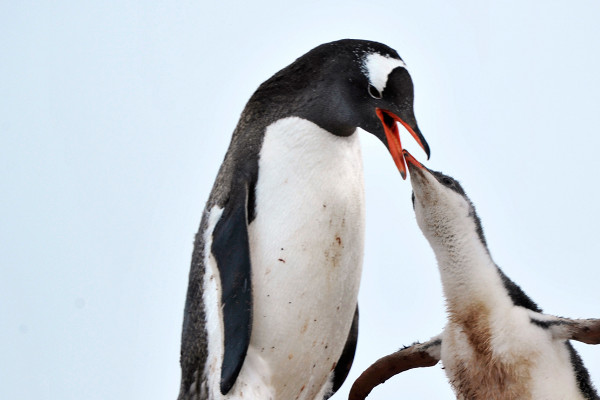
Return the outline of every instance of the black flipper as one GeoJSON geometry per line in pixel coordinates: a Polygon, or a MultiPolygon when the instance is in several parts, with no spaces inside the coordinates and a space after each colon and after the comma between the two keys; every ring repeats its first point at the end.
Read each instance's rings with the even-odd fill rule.
{"type": "Polygon", "coordinates": [[[224,333],[224,356],[221,374],[220,389],[222,394],[227,394],[234,384],[244,362],[250,339],[252,323],[252,294],[250,257],[248,231],[248,202],[249,188],[247,182],[232,192],[225,206],[221,217],[214,229],[211,251],[215,258],[220,274],[222,294],[222,309],[224,333]]]}
{"type": "Polygon", "coordinates": [[[332,396],[342,385],[346,379],[350,371],[354,358],[357,345],[359,321],[359,310],[357,305],[347,340],[341,355],[333,372],[333,384],[331,394],[323,399],[325,400],[332,396]]]}

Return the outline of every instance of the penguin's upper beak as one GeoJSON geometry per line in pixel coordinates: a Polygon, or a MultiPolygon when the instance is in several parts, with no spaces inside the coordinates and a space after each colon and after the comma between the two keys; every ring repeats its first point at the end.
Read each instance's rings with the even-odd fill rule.
{"type": "Polygon", "coordinates": [[[403,151],[401,144],[398,126],[398,122],[403,125],[423,149],[427,155],[428,160],[430,156],[430,151],[429,146],[416,124],[410,125],[401,118],[392,112],[381,108],[376,108],[376,113],[383,126],[388,143],[389,150],[393,158],[396,165],[400,172],[403,179],[406,179],[406,164],[403,151]]]}

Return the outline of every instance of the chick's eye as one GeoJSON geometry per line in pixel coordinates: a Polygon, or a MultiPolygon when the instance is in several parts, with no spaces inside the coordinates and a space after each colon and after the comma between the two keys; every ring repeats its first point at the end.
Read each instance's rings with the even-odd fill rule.
{"type": "Polygon", "coordinates": [[[371,97],[375,98],[376,99],[381,99],[382,97],[382,95],[377,88],[376,89],[373,85],[369,85],[368,87],[368,91],[371,97]]]}
{"type": "Polygon", "coordinates": [[[447,177],[445,177],[442,179],[442,183],[447,186],[451,186],[453,185],[453,181],[449,178],[447,177]]]}

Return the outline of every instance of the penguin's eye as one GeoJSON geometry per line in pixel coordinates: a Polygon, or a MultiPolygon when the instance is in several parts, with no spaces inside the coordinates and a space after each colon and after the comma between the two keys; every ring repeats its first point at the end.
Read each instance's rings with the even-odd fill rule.
{"type": "Polygon", "coordinates": [[[442,180],[442,184],[449,187],[453,185],[453,180],[447,177],[443,177],[442,180]]]}
{"type": "Polygon", "coordinates": [[[368,87],[368,91],[371,97],[375,98],[376,99],[381,99],[382,97],[382,95],[377,88],[376,89],[373,85],[369,85],[368,87]]]}

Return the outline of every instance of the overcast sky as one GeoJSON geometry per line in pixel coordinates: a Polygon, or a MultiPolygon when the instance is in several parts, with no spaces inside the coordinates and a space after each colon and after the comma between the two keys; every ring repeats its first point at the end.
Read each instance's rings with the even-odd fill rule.
{"type": "MultiPolygon", "coordinates": [[[[260,83],[316,45],[345,37],[377,40],[395,48],[406,62],[415,84],[417,121],[433,152],[428,166],[458,178],[477,207],[495,262],[549,313],[572,317],[600,317],[600,270],[597,259],[600,192],[597,185],[600,95],[600,1],[513,1],[374,1],[234,2],[150,1],[4,1],[0,6],[0,376],[0,399],[174,399],[178,393],[180,335],[192,244],[208,194],[244,104],[260,83]]],[[[367,238],[360,296],[361,318],[357,355],[348,380],[334,399],[344,399],[354,378],[376,359],[416,340],[426,340],[441,331],[445,322],[444,304],[434,255],[416,224],[410,201],[410,184],[401,179],[389,153],[378,140],[365,133],[362,138],[367,198],[367,238]]],[[[452,393],[440,366],[406,372],[376,389],[368,399],[452,399],[452,393]]],[[[600,348],[576,343],[596,385],[600,387],[600,348]]],[[[421,161],[425,157],[409,136],[402,134],[408,149],[421,161]]]]}

